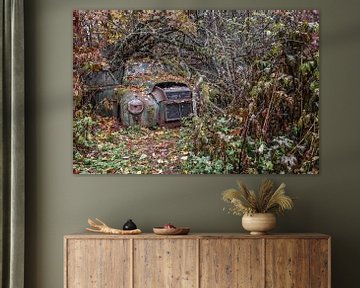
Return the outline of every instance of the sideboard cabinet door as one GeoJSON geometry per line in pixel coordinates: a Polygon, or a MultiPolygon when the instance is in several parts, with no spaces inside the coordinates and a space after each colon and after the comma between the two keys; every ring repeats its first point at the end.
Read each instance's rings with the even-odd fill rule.
{"type": "Polygon", "coordinates": [[[200,287],[223,288],[256,288],[263,287],[264,279],[263,275],[264,269],[263,252],[263,243],[261,239],[202,239],[200,242],[200,287]]]}
{"type": "Polygon", "coordinates": [[[331,271],[330,254],[331,256],[330,247],[330,240],[324,239],[312,239],[310,246],[310,288],[327,288],[331,286],[330,271],[331,271]]]}
{"type": "Polygon", "coordinates": [[[329,284],[329,243],[327,239],[266,239],[266,253],[265,257],[266,275],[266,287],[286,288],[290,287],[295,288],[302,288],[306,287],[313,288],[327,288],[329,284]]]}
{"type": "Polygon", "coordinates": [[[170,239],[134,239],[134,288],[197,288],[197,277],[198,273],[197,268],[197,239],[170,239]]]}
{"type": "Polygon", "coordinates": [[[66,254],[67,262],[67,274],[65,287],[72,288],[127,288],[131,287],[131,251],[130,240],[84,239],[67,239],[67,246],[66,254]]]}

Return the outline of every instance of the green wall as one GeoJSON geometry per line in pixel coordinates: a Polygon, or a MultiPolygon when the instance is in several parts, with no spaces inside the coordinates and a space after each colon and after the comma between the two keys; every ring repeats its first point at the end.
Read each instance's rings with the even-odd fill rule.
{"type": "Polygon", "coordinates": [[[229,215],[221,209],[224,205],[220,198],[220,192],[234,185],[236,179],[241,178],[255,188],[262,176],[72,176],[72,10],[80,8],[209,8],[318,8],[321,12],[321,168],[319,176],[272,176],[278,185],[281,181],[286,182],[288,193],[300,197],[296,202],[296,209],[279,220],[278,232],[323,232],[333,236],[333,287],[358,287],[360,244],[359,206],[360,200],[360,151],[359,120],[360,98],[359,88],[360,23],[358,19],[359,4],[354,1],[238,1],[145,1],[35,0],[25,2],[26,62],[26,101],[27,105],[26,126],[26,162],[26,287],[39,288],[63,288],[63,235],[83,231],[88,216],[99,218],[114,226],[120,226],[130,217],[145,231],[150,231],[152,226],[170,222],[179,225],[190,225],[195,232],[240,232],[240,218],[229,215]]]}

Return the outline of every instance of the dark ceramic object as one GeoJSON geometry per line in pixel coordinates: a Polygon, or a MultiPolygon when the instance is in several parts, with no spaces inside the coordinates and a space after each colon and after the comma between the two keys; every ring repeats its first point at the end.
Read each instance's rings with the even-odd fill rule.
{"type": "Polygon", "coordinates": [[[133,230],[137,229],[137,227],[135,223],[130,219],[123,225],[123,230],[133,230]]]}

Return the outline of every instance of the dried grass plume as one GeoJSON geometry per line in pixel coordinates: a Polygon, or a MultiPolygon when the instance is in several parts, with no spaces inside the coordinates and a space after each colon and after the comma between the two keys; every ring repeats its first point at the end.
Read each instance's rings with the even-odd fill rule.
{"type": "Polygon", "coordinates": [[[235,215],[249,215],[257,213],[266,213],[283,214],[287,210],[293,209],[294,205],[294,199],[287,195],[285,195],[285,189],[286,185],[282,182],[276,190],[273,190],[273,181],[268,179],[264,179],[261,184],[258,193],[248,189],[244,183],[240,181],[237,182],[238,186],[238,189],[233,188],[225,190],[222,194],[222,199],[226,202],[230,204],[229,212],[235,215]]]}

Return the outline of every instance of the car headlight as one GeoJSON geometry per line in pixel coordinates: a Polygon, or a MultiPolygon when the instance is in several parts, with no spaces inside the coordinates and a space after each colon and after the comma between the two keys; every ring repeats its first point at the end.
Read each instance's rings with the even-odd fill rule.
{"type": "Polygon", "coordinates": [[[134,99],[128,102],[128,110],[131,114],[136,115],[141,114],[144,109],[144,105],[142,101],[138,99],[134,99]]]}

